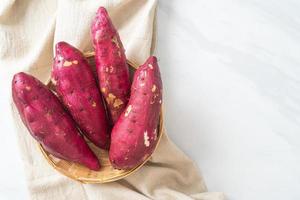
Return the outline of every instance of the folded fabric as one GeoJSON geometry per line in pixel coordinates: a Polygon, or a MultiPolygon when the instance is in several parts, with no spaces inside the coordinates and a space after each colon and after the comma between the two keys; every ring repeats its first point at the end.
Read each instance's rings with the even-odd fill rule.
{"type": "MultiPolygon", "coordinates": [[[[91,21],[98,7],[102,5],[106,7],[115,25],[118,29],[126,51],[127,59],[141,65],[153,51],[155,42],[155,20],[157,0],[90,0],[86,1],[70,0],[55,1],[51,0],[24,0],[20,1],[8,0],[0,3],[0,28],[1,32],[0,57],[0,66],[11,66],[1,70],[8,77],[6,86],[10,88],[10,81],[14,73],[21,71],[26,71],[45,82],[49,80],[53,53],[53,47],[56,42],[65,41],[84,51],[92,50],[90,35],[90,27],[91,21]]],[[[31,137],[20,119],[16,110],[12,104],[12,113],[16,128],[14,133],[18,135],[22,159],[24,163],[31,199],[64,200],[103,199],[107,200],[126,199],[134,200],[153,199],[171,200],[178,199],[182,200],[186,199],[217,200],[224,199],[224,195],[220,193],[212,193],[207,191],[204,181],[192,161],[181,152],[168,138],[165,129],[161,142],[149,162],[138,171],[124,179],[115,182],[103,184],[83,184],[72,180],[60,174],[52,168],[48,164],[39,151],[37,144],[31,137]]]]}

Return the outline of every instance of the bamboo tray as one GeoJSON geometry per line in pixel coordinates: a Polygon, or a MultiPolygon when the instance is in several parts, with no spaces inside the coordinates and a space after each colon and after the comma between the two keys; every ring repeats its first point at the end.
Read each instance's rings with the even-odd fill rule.
{"type": "MultiPolygon", "coordinates": [[[[68,177],[74,180],[84,183],[101,183],[112,182],[123,178],[133,173],[143,166],[150,158],[151,156],[150,154],[145,161],[141,164],[129,170],[122,170],[114,169],[110,163],[108,155],[108,151],[99,148],[92,144],[90,141],[86,140],[88,144],[100,161],[101,167],[100,171],[94,171],[89,169],[84,166],[77,163],[64,160],[54,157],[43,148],[42,145],[39,145],[39,149],[40,149],[43,155],[50,165],[59,172],[68,177]]],[[[161,110],[158,128],[158,141],[154,151],[158,146],[162,136],[163,121],[162,110],[161,110]]],[[[88,60],[94,71],[94,52],[87,52],[83,54],[88,60]]],[[[129,61],[126,61],[130,67],[130,71],[134,72],[139,66],[129,61]]],[[[51,83],[49,82],[47,87],[51,88],[51,83]]]]}

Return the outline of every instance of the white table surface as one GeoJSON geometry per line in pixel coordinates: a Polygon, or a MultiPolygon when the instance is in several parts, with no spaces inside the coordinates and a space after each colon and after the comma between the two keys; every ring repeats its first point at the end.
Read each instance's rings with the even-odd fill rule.
{"type": "MultiPolygon", "coordinates": [[[[210,191],[223,191],[230,200],[273,200],[277,199],[292,200],[300,200],[300,1],[294,0],[239,0],[220,0],[198,1],[160,0],[158,12],[158,30],[157,53],[164,81],[166,114],[166,125],[170,138],[187,154],[194,160],[201,170],[210,191]]],[[[11,118],[4,114],[9,112],[8,96],[0,98],[1,108],[0,123],[1,137],[0,154],[2,161],[0,168],[0,199],[26,199],[27,195],[24,174],[16,139],[10,122],[11,118]]],[[[2,76],[0,81],[8,81],[2,76]]]]}

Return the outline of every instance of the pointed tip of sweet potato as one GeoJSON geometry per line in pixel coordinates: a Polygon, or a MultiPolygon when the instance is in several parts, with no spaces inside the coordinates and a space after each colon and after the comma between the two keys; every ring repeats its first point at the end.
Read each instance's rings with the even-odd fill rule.
{"type": "Polygon", "coordinates": [[[13,77],[12,82],[12,87],[13,93],[17,93],[15,92],[20,91],[24,89],[29,90],[30,87],[27,85],[30,84],[36,80],[31,78],[33,77],[32,76],[24,72],[18,72],[20,73],[16,73],[13,77]]]}
{"type": "Polygon", "coordinates": [[[151,63],[155,64],[153,63],[157,64],[157,57],[155,56],[150,56],[147,60],[146,62],[147,64],[151,63]]]}
{"type": "Polygon", "coordinates": [[[18,72],[20,73],[16,73],[13,77],[13,82],[14,84],[16,80],[17,81],[21,79],[24,79],[22,78],[29,76],[27,74],[23,72],[18,72]]]}
{"type": "Polygon", "coordinates": [[[158,67],[158,62],[156,57],[154,56],[150,56],[143,65],[141,65],[138,69],[139,71],[144,70],[150,70],[152,71],[153,69],[153,72],[160,69],[158,67]]]}
{"type": "Polygon", "coordinates": [[[97,15],[102,16],[106,16],[107,18],[108,14],[108,13],[105,7],[101,6],[100,6],[97,11],[97,15]]]}
{"type": "Polygon", "coordinates": [[[55,46],[55,50],[56,54],[60,53],[62,50],[69,46],[70,46],[67,42],[63,41],[58,42],[55,46]]]}
{"type": "Polygon", "coordinates": [[[63,57],[67,58],[71,56],[71,54],[80,54],[80,53],[75,47],[68,43],[64,41],[62,41],[58,42],[55,46],[55,58],[59,57],[63,57]]]}
{"type": "Polygon", "coordinates": [[[59,41],[55,46],[55,55],[54,62],[52,66],[53,69],[63,67],[68,67],[73,65],[74,64],[79,64],[77,63],[83,60],[84,60],[83,54],[76,48],[72,45],[66,42],[62,41],[59,41]]]}
{"type": "Polygon", "coordinates": [[[107,11],[104,7],[99,7],[96,13],[96,18],[98,18],[101,25],[103,25],[111,23],[109,15],[107,11]]]}
{"type": "Polygon", "coordinates": [[[99,7],[99,8],[96,13],[96,15],[93,21],[92,26],[92,31],[95,31],[100,29],[101,28],[103,30],[113,30],[115,29],[113,25],[111,20],[107,11],[104,7],[99,7]]]}
{"type": "Polygon", "coordinates": [[[18,72],[20,73],[16,73],[13,77],[12,82],[11,88],[12,86],[12,94],[14,102],[18,101],[17,100],[17,92],[18,94],[21,89],[22,91],[22,87],[20,87],[20,83],[22,84],[26,79],[28,75],[27,74],[23,72],[18,72]]]}
{"type": "Polygon", "coordinates": [[[101,166],[98,159],[94,158],[96,159],[92,159],[88,158],[89,159],[85,160],[83,164],[89,168],[90,169],[95,171],[99,171],[101,167],[101,166]]]}

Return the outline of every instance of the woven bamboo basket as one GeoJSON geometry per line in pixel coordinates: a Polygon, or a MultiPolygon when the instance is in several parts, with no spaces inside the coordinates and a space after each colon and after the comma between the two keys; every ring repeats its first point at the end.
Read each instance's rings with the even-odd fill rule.
{"type": "MultiPolygon", "coordinates": [[[[145,161],[139,165],[129,170],[122,170],[114,169],[110,163],[108,155],[108,151],[99,148],[94,145],[86,139],[87,143],[93,151],[97,156],[101,164],[101,168],[100,171],[94,171],[89,169],[84,166],[77,163],[68,161],[61,159],[55,157],[49,153],[39,144],[39,148],[43,155],[50,165],[56,170],[66,176],[74,180],[84,183],[101,183],[112,182],[124,178],[138,170],[140,168],[150,159],[151,155],[149,155],[145,161]]],[[[162,111],[161,111],[159,120],[158,131],[158,140],[157,144],[155,148],[156,149],[162,137],[163,120],[162,111]]],[[[85,52],[84,55],[92,66],[94,71],[94,52],[85,52]]],[[[130,67],[130,71],[133,72],[137,69],[138,65],[135,64],[128,60],[127,62],[130,67]]],[[[53,89],[50,81],[47,86],[53,89]]]]}

